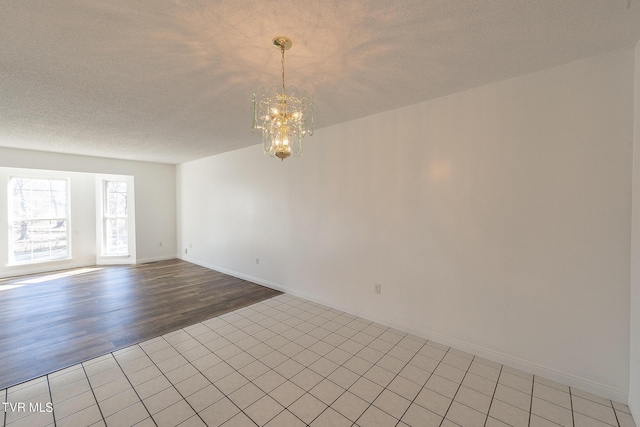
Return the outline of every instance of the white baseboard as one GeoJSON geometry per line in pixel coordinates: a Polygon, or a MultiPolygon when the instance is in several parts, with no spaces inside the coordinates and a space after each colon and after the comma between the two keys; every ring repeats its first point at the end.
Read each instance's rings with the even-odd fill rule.
{"type": "Polygon", "coordinates": [[[96,257],[96,265],[102,266],[119,265],[132,265],[136,264],[135,258],[127,255],[128,256],[100,256],[96,257]]]}
{"type": "Polygon", "coordinates": [[[85,257],[81,258],[75,258],[67,260],[63,260],[30,264],[12,266],[6,268],[5,272],[0,274],[0,278],[6,278],[31,274],[35,274],[51,272],[75,268],[87,267],[95,265],[95,257],[85,257]]]}
{"type": "MultiPolygon", "coordinates": [[[[180,256],[179,258],[192,263],[277,290],[288,294],[302,298],[376,322],[417,336],[443,344],[474,355],[536,375],[600,396],[625,404],[631,400],[628,391],[621,390],[577,376],[552,369],[521,359],[449,337],[435,332],[417,328],[399,321],[371,312],[366,312],[345,306],[338,302],[323,299],[311,294],[286,286],[219,266],[208,263],[186,256],[180,256]]],[[[636,409],[634,413],[640,416],[640,412],[636,409]]]]}
{"type": "Polygon", "coordinates": [[[173,254],[171,255],[166,255],[154,257],[142,258],[138,258],[136,261],[137,264],[153,262],[167,260],[179,258],[175,255],[173,254]]]}
{"type": "Polygon", "coordinates": [[[629,393],[628,405],[631,411],[632,417],[636,420],[640,420],[640,396],[636,395],[633,391],[629,393]]]}

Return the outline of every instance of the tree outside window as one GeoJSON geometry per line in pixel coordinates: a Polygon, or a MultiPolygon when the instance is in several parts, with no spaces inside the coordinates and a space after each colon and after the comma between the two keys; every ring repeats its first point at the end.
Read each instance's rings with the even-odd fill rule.
{"type": "Polygon", "coordinates": [[[104,194],[103,229],[104,235],[103,242],[105,255],[125,255],[129,253],[128,229],[127,183],[122,181],[104,181],[104,194]]]}
{"type": "Polygon", "coordinates": [[[69,257],[68,214],[68,181],[64,179],[47,179],[11,177],[9,184],[9,196],[11,200],[10,224],[11,230],[10,249],[9,254],[10,262],[25,263],[52,260],[64,259],[69,257]]]}

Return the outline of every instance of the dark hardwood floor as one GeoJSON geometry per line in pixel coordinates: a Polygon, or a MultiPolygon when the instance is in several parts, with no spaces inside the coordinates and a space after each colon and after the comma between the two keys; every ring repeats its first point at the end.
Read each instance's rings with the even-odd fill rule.
{"type": "Polygon", "coordinates": [[[0,390],[25,381],[122,348],[205,320],[280,294],[280,292],[180,260],[170,260],[132,266],[105,266],[26,276],[0,280],[0,390]]]}

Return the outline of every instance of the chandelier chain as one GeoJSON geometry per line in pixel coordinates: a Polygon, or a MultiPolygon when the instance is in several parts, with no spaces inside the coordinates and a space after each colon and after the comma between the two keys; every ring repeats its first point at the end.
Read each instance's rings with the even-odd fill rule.
{"type": "Polygon", "coordinates": [[[285,93],[285,73],[284,62],[285,48],[284,44],[281,45],[282,59],[281,70],[282,84],[282,88],[283,96],[285,93]]]}

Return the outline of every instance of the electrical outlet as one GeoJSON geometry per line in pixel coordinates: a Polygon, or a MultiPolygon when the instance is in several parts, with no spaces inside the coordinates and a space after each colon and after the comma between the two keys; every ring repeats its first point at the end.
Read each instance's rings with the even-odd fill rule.
{"type": "Polygon", "coordinates": [[[257,266],[258,265],[260,264],[260,258],[256,258],[255,261],[257,266]]]}
{"type": "Polygon", "coordinates": [[[188,250],[186,247],[185,249],[185,254],[189,253],[188,252],[188,250]]]}
{"type": "Polygon", "coordinates": [[[375,289],[375,294],[381,294],[381,284],[376,283],[375,286],[374,291],[375,289]]]}

